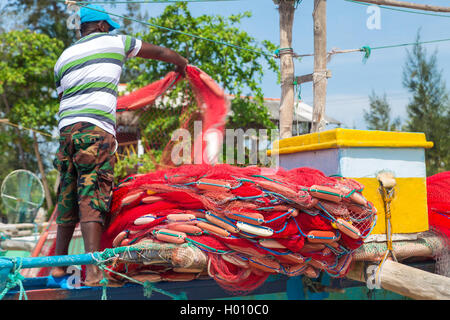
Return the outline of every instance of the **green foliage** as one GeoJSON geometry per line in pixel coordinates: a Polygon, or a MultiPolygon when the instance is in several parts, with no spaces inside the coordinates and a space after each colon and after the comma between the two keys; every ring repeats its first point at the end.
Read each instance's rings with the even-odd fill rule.
{"type": "Polygon", "coordinates": [[[133,153],[129,156],[124,157],[124,158],[117,162],[114,168],[114,175],[116,184],[121,180],[131,174],[142,173],[146,173],[156,170],[155,163],[159,162],[161,155],[161,151],[149,151],[140,156],[133,153]]]}
{"type": "Polygon", "coordinates": [[[9,0],[7,5],[5,7],[5,11],[16,17],[21,17],[23,24],[27,28],[49,36],[49,37],[58,39],[63,42],[65,46],[70,45],[74,40],[76,36],[75,31],[67,29],[67,19],[70,13],[67,9],[67,5],[65,3],[52,0],[9,0]]]}
{"type": "Polygon", "coordinates": [[[8,118],[11,122],[23,125],[25,127],[44,130],[51,130],[56,124],[55,115],[58,109],[58,103],[55,93],[53,73],[53,68],[56,61],[63,48],[63,43],[46,35],[33,32],[29,30],[17,30],[6,33],[0,34],[0,92],[2,104],[1,108],[2,116],[8,118]]]}
{"type": "MultiPolygon", "coordinates": [[[[450,162],[450,141],[449,137],[450,123],[450,102],[445,82],[442,78],[442,71],[438,70],[436,52],[428,56],[425,48],[421,44],[416,44],[411,51],[407,51],[407,60],[404,66],[403,75],[403,84],[412,94],[412,98],[407,107],[408,118],[404,130],[415,132],[424,132],[428,140],[434,142],[434,147],[426,152],[427,175],[431,175],[443,171],[449,170],[450,162]]],[[[417,42],[420,42],[420,31],[417,36],[417,42]]]]}
{"type": "MultiPolygon", "coordinates": [[[[53,77],[53,68],[56,61],[63,48],[63,43],[46,35],[33,32],[29,30],[15,30],[5,33],[0,33],[0,118],[6,118],[12,123],[20,125],[21,127],[37,129],[48,133],[52,131],[56,124],[55,116],[58,109],[58,102],[56,96],[53,77]]],[[[23,168],[37,173],[38,169],[33,146],[33,139],[29,131],[10,126],[4,123],[0,127],[0,152],[2,156],[0,160],[0,180],[13,170],[23,168]]],[[[43,161],[48,167],[50,161],[43,161]]]]}
{"type": "Polygon", "coordinates": [[[395,131],[400,131],[400,117],[393,120],[391,118],[391,109],[389,104],[385,93],[383,96],[377,96],[374,91],[369,97],[370,103],[369,111],[364,110],[364,119],[366,123],[369,130],[395,131]]]}

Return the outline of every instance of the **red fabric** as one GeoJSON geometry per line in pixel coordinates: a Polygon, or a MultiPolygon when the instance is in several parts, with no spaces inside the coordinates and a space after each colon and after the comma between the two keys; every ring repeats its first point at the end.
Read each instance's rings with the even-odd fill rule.
{"type": "Polygon", "coordinates": [[[151,104],[166,91],[180,80],[180,74],[174,72],[170,72],[162,79],[152,83],[127,95],[122,96],[118,97],[117,102],[117,111],[129,111],[138,109],[146,106],[151,104]]]}
{"type": "Polygon", "coordinates": [[[450,238],[450,171],[446,171],[429,177],[427,179],[427,196],[428,206],[429,222],[430,226],[440,231],[450,238]]]}
{"type": "MultiPolygon", "coordinates": [[[[193,159],[195,164],[208,163],[215,163],[223,141],[223,133],[227,114],[229,110],[229,103],[222,89],[212,80],[210,76],[195,66],[188,65],[186,68],[186,78],[189,82],[194,92],[197,101],[197,105],[202,109],[202,132],[198,137],[194,137],[193,159]],[[216,134],[211,135],[212,131],[216,134]]],[[[162,79],[152,83],[129,94],[119,97],[117,103],[117,111],[129,111],[138,109],[154,103],[157,98],[161,96],[181,79],[181,75],[175,72],[170,72],[162,79]]]]}

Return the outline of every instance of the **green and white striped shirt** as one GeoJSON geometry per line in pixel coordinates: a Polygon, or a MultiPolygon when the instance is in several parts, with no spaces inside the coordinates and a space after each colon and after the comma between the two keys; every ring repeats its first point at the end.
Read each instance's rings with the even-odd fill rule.
{"type": "Polygon", "coordinates": [[[142,42],[132,37],[124,35],[111,35],[107,33],[93,33],[79,40],[63,52],[54,66],[55,81],[58,94],[62,93],[59,111],[58,129],[79,122],[88,122],[98,126],[115,136],[116,110],[118,88],[123,64],[127,58],[134,57],[140,50],[142,42]]]}

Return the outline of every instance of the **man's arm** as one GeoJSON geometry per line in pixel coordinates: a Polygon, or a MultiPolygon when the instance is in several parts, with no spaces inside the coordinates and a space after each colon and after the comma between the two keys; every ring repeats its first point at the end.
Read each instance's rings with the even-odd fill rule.
{"type": "Polygon", "coordinates": [[[162,61],[174,64],[178,67],[176,71],[180,73],[184,76],[185,74],[185,70],[188,60],[180,55],[176,52],[167,48],[151,44],[143,41],[140,49],[136,56],[141,57],[147,59],[153,59],[162,61]]]}

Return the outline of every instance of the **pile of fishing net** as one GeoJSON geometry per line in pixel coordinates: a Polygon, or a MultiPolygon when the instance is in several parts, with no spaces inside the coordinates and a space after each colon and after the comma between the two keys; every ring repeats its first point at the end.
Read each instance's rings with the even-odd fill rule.
{"type": "Polygon", "coordinates": [[[314,278],[324,271],[333,277],[343,277],[348,271],[353,252],[361,246],[375,224],[376,210],[362,195],[363,186],[353,179],[327,177],[320,171],[309,168],[299,168],[287,171],[282,169],[262,173],[260,167],[238,167],[224,164],[183,165],[176,168],[156,171],[151,173],[131,176],[121,182],[114,190],[111,207],[111,221],[102,238],[102,247],[106,248],[144,244],[170,244],[194,247],[203,251],[208,257],[203,269],[198,266],[193,269],[182,268],[177,270],[152,264],[120,263],[113,266],[115,271],[129,275],[156,274],[162,275],[161,279],[191,280],[206,273],[225,289],[232,292],[248,292],[260,286],[270,274],[280,273],[289,276],[305,275],[314,278]]]}
{"type": "Polygon", "coordinates": [[[436,273],[450,277],[450,197],[449,193],[450,187],[450,171],[446,171],[427,177],[427,193],[428,215],[430,228],[434,233],[438,234],[444,243],[441,250],[435,254],[436,264],[436,273]]]}
{"type": "Polygon", "coordinates": [[[429,222],[430,226],[438,230],[450,238],[450,197],[449,193],[450,187],[450,171],[434,174],[433,176],[427,177],[427,198],[429,218],[429,222]]]}

